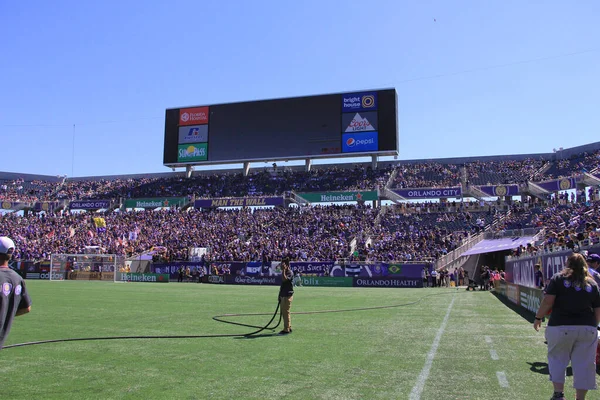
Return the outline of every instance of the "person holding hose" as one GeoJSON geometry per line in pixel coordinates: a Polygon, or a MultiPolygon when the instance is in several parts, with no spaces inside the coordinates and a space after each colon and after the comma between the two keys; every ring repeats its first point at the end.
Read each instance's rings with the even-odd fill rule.
{"type": "Polygon", "coordinates": [[[279,298],[280,311],[284,324],[284,328],[278,335],[286,335],[292,333],[291,320],[291,304],[293,300],[294,290],[293,282],[294,274],[290,267],[290,259],[285,257],[281,264],[282,277],[282,281],[279,292],[279,298]]]}

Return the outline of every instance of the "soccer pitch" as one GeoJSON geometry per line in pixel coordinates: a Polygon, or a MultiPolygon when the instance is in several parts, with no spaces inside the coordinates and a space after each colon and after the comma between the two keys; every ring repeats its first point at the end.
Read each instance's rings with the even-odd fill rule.
{"type": "MultiPolygon", "coordinates": [[[[299,287],[291,309],[297,313],[387,306],[395,307],[353,311],[292,315],[293,334],[275,337],[268,330],[253,338],[234,337],[178,339],[135,339],[63,342],[11,348],[0,351],[2,382],[1,397],[9,399],[417,399],[529,399],[550,398],[552,391],[548,379],[543,332],[536,333],[529,322],[488,292],[467,292],[462,289],[387,289],[299,287]]],[[[33,304],[31,313],[16,319],[5,345],[34,341],[66,338],[124,336],[243,334],[257,329],[215,322],[213,316],[230,313],[261,313],[265,314],[228,319],[235,322],[264,326],[270,319],[277,304],[278,287],[177,284],[27,281],[33,304]]],[[[567,394],[573,397],[572,378],[567,378],[567,394]]]]}

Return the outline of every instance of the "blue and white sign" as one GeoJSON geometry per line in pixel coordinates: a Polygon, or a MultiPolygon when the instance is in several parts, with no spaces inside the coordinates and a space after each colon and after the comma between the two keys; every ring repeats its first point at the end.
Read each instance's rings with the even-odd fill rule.
{"type": "Polygon", "coordinates": [[[377,110],[377,92],[364,92],[362,93],[358,93],[346,94],[342,95],[342,112],[372,111],[377,110]]]}
{"type": "Polygon", "coordinates": [[[342,153],[355,152],[367,152],[378,151],[378,134],[377,130],[372,132],[342,134],[342,153]]]}
{"type": "Polygon", "coordinates": [[[178,143],[181,144],[191,143],[208,142],[208,125],[198,125],[196,126],[185,126],[179,128],[179,139],[178,143]]]}

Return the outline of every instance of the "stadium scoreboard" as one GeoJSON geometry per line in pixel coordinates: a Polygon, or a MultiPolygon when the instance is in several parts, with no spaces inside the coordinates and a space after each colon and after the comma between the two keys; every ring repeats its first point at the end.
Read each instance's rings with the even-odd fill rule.
{"type": "Polygon", "coordinates": [[[352,157],[372,155],[398,155],[397,96],[395,88],[347,93],[321,95],[234,103],[166,109],[163,164],[169,167],[180,167],[192,165],[289,160],[312,158],[352,157]]]}

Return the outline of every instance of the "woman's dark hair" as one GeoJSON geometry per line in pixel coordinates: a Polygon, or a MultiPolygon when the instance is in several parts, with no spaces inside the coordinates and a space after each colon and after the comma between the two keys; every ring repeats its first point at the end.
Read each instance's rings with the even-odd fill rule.
{"type": "Polygon", "coordinates": [[[596,284],[594,279],[589,272],[586,260],[582,254],[576,253],[567,258],[567,262],[565,267],[560,273],[565,277],[571,279],[574,283],[578,283],[583,286],[586,282],[589,283],[596,284]]]}

